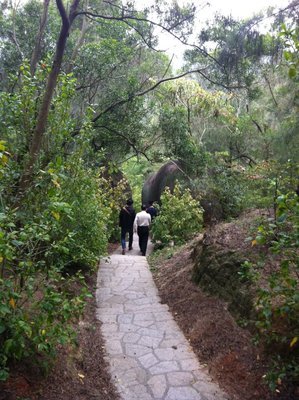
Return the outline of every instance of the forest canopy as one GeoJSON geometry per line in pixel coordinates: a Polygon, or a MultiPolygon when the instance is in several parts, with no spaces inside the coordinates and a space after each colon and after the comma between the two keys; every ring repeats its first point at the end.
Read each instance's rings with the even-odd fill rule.
{"type": "MultiPolygon", "coordinates": [[[[217,213],[210,218],[226,219],[238,216],[241,211],[249,207],[275,207],[277,224],[284,210],[288,209],[292,217],[288,223],[293,227],[297,226],[298,206],[295,193],[298,183],[299,129],[299,75],[298,2],[291,0],[287,7],[241,20],[217,14],[213,21],[204,21],[204,28],[196,35],[191,36],[196,10],[195,2],[180,7],[178,2],[156,2],[150,7],[136,10],[134,2],[82,0],[62,1],[30,0],[17,6],[12,1],[2,0],[0,4],[0,242],[0,380],[8,379],[10,360],[20,360],[36,354],[54,355],[57,343],[65,343],[72,339],[72,330],[64,328],[82,311],[87,292],[83,282],[81,295],[73,297],[70,289],[73,281],[84,281],[83,272],[95,268],[99,257],[106,254],[109,241],[118,237],[117,217],[119,208],[129,194],[135,194],[139,200],[143,181],[148,175],[169,160],[179,160],[185,179],[183,186],[189,188],[198,205],[212,204],[217,213]],[[173,69],[171,59],[159,49],[156,27],[162,29],[182,44],[190,43],[184,54],[184,64],[178,72],[173,69]],[[258,27],[263,18],[270,20],[268,32],[261,31],[258,27]]],[[[288,265],[288,280],[294,273],[293,252],[288,265]]],[[[291,234],[288,243],[293,250],[299,244],[291,234]]],[[[298,307],[298,299],[293,295],[294,307],[298,307]]],[[[299,331],[291,331],[294,339],[299,331]]],[[[291,373],[295,375],[292,363],[291,373]]]]}

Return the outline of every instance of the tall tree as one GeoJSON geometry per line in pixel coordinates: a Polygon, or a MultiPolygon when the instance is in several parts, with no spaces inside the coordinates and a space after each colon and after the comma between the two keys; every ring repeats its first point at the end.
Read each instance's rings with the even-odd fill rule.
{"type": "Polygon", "coordinates": [[[20,180],[19,191],[19,195],[22,197],[24,193],[31,183],[33,173],[33,169],[40,152],[43,137],[45,133],[47,125],[47,121],[50,107],[57,81],[58,76],[60,72],[64,53],[68,36],[70,31],[70,28],[74,20],[80,0],[73,0],[68,15],[62,1],[63,0],[56,0],[57,7],[61,16],[62,24],[56,47],[56,50],[50,74],[49,75],[44,95],[37,118],[36,125],[33,135],[31,145],[29,151],[29,158],[20,180]]]}
{"type": "MultiPolygon", "coordinates": [[[[62,68],[63,59],[66,49],[66,44],[73,24],[76,18],[83,18],[84,22],[87,16],[90,20],[106,22],[113,21],[117,21],[124,24],[137,33],[148,46],[151,46],[153,36],[151,27],[153,23],[145,15],[134,10],[131,5],[122,6],[120,2],[107,2],[103,8],[102,3],[97,11],[84,11],[84,9],[79,10],[80,0],[73,0],[68,14],[62,1],[57,0],[56,3],[62,22],[60,33],[57,41],[54,59],[52,65],[43,97],[37,116],[36,126],[33,133],[29,153],[28,161],[24,169],[20,182],[20,196],[22,196],[30,185],[32,178],[35,165],[40,153],[43,137],[46,131],[47,125],[47,121],[50,107],[57,81],[58,76],[62,68]]],[[[37,55],[40,50],[40,42],[42,38],[49,3],[45,2],[43,15],[37,37],[38,38],[32,57],[31,69],[33,73],[35,71],[37,59],[37,55]]],[[[170,20],[166,20],[167,29],[177,31],[179,28],[180,24],[184,24],[193,16],[186,18],[186,8],[181,17],[177,7],[173,16],[177,16],[175,25],[170,20]]],[[[84,34],[75,47],[73,53],[75,59],[77,52],[76,46],[81,46],[84,34]]],[[[125,102],[125,103],[133,96],[130,93],[125,102]]],[[[110,105],[107,109],[112,109],[110,105]]],[[[94,121],[98,120],[97,116],[94,121]]],[[[120,102],[124,102],[123,98],[120,102]]],[[[83,31],[81,30],[81,36],[83,31]]]]}
{"type": "Polygon", "coordinates": [[[48,15],[48,11],[50,0],[44,0],[43,3],[43,12],[40,18],[39,30],[38,31],[35,41],[35,45],[32,54],[30,64],[31,75],[32,74],[33,76],[36,70],[36,67],[41,55],[41,50],[42,42],[47,22],[48,15]]]}

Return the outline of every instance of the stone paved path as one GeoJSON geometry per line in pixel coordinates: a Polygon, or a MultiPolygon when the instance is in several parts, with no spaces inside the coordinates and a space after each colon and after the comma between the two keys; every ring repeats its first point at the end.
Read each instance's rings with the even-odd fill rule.
{"type": "MultiPolygon", "coordinates": [[[[107,355],[113,380],[120,394],[122,400],[222,400],[229,399],[210,378],[204,366],[199,364],[187,341],[169,312],[167,305],[161,304],[146,258],[134,250],[125,255],[115,254],[101,260],[98,277],[97,302],[97,317],[103,324],[101,328],[105,340],[107,355]]],[[[133,244],[138,247],[136,237],[133,244]]]]}

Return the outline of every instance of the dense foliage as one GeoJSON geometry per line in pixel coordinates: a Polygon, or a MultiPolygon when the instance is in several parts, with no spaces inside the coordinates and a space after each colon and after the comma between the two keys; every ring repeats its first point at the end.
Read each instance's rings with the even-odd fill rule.
{"type": "MultiPolygon", "coordinates": [[[[151,79],[158,79],[168,68],[168,59],[151,48],[155,43],[151,23],[146,20],[151,10],[137,11],[129,4],[125,7],[118,1],[111,3],[90,2],[88,9],[84,11],[85,2],[73,1],[68,11],[61,0],[54,3],[31,0],[19,8],[7,1],[0,5],[1,39],[0,60],[1,64],[0,125],[1,134],[0,151],[1,168],[0,197],[0,287],[1,297],[0,320],[0,380],[7,379],[10,361],[31,358],[43,362],[49,359],[45,355],[54,355],[57,343],[66,343],[73,338],[72,324],[82,311],[87,293],[82,275],[96,268],[99,257],[107,253],[108,240],[118,238],[117,222],[119,209],[130,189],[119,168],[126,157],[143,153],[148,146],[147,137],[153,129],[147,118],[153,108],[138,94],[151,87],[151,79]]],[[[165,13],[165,25],[179,34],[187,30],[192,17],[192,9],[175,7],[172,11],[160,10],[161,22],[165,13]],[[171,28],[170,16],[177,19],[176,27],[171,28]]]]}
{"type": "Polygon", "coordinates": [[[152,236],[154,242],[160,242],[163,246],[172,242],[177,245],[185,242],[193,237],[197,233],[201,231],[202,225],[202,211],[197,201],[192,197],[189,189],[182,190],[179,184],[177,183],[172,194],[167,187],[161,198],[162,205],[158,215],[155,219],[152,228],[152,236]]]}
{"type": "Polygon", "coordinates": [[[296,1],[272,17],[272,26],[265,34],[259,31],[260,15],[245,21],[219,16],[202,30],[196,42],[186,54],[186,68],[192,68],[193,73],[184,72],[176,80],[168,56],[158,51],[154,27],[158,25],[184,42],[191,31],[195,10],[193,5],[180,7],[175,1],[170,8],[159,2],[143,10],[136,9],[133,2],[106,2],[73,0],[67,10],[62,0],[54,2],[32,0],[17,8],[7,1],[2,2],[0,9],[0,256],[0,379],[7,379],[10,361],[55,354],[56,343],[65,343],[73,337],[70,325],[83,309],[84,299],[88,295],[82,274],[94,269],[100,256],[106,254],[109,240],[119,239],[117,223],[119,208],[130,192],[138,205],[141,200],[141,187],[145,177],[169,159],[179,159],[185,181],[182,187],[177,185],[173,193],[166,189],[161,199],[161,210],[153,225],[153,238],[163,244],[184,242],[202,229],[202,212],[200,203],[207,209],[220,209],[209,220],[234,218],[246,207],[274,208],[276,219],[261,225],[256,243],[266,241],[282,261],[265,290],[260,292],[258,306],[261,311],[257,324],[268,336],[269,341],[289,345],[290,361],[280,363],[272,380],[295,376],[297,367],[292,358],[297,346],[297,256],[298,200],[294,192],[297,185],[298,143],[298,27],[296,1]],[[278,314],[291,327],[288,336],[279,336],[274,329],[278,314]],[[284,300],[273,310],[272,297],[284,300]],[[81,287],[73,294],[75,285],[81,287]]]}

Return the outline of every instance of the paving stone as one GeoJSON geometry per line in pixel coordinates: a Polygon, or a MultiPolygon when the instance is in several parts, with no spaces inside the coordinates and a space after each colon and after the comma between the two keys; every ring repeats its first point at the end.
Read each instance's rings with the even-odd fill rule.
{"type": "Polygon", "coordinates": [[[132,368],[128,370],[119,371],[119,372],[115,374],[117,381],[123,384],[125,384],[126,387],[133,386],[141,384],[145,384],[147,380],[147,376],[146,371],[139,367],[135,367],[137,368],[132,368]]]}
{"type": "Polygon", "coordinates": [[[175,321],[171,319],[170,319],[166,321],[161,321],[157,322],[156,320],[155,325],[155,329],[164,331],[169,333],[170,332],[177,329],[177,325],[175,321]]]}
{"type": "Polygon", "coordinates": [[[147,328],[139,328],[138,331],[139,334],[145,336],[147,336],[155,338],[163,338],[163,332],[160,332],[156,330],[147,328]]]}
{"type": "Polygon", "coordinates": [[[206,364],[202,364],[204,365],[199,365],[198,370],[194,371],[193,372],[194,375],[196,379],[196,381],[199,381],[212,382],[212,378],[210,376],[208,372],[208,369],[206,364]]]}
{"type": "Polygon", "coordinates": [[[191,385],[195,383],[195,378],[193,374],[189,372],[172,372],[167,374],[167,378],[168,382],[171,386],[187,386],[191,385]]]}
{"type": "Polygon", "coordinates": [[[98,308],[96,314],[99,318],[104,315],[113,315],[117,316],[121,314],[123,314],[124,313],[120,312],[117,310],[110,308],[104,309],[106,308],[98,308]]]}
{"type": "Polygon", "coordinates": [[[118,340],[108,340],[110,341],[106,343],[106,347],[109,354],[113,355],[122,354],[123,352],[122,346],[120,341],[118,340]]]}
{"type": "MultiPolygon", "coordinates": [[[[118,295],[114,295],[112,296],[106,300],[106,302],[112,305],[116,304],[120,304],[123,305],[123,304],[126,300],[125,296],[118,295]]],[[[122,307],[121,310],[122,312],[122,307]]],[[[113,307],[114,309],[114,306],[113,307]]]]}
{"type": "Polygon", "coordinates": [[[180,363],[182,370],[187,371],[194,371],[198,370],[198,363],[196,359],[194,358],[190,359],[189,357],[189,359],[181,360],[180,363]]]}
{"type": "Polygon", "coordinates": [[[134,358],[122,355],[122,356],[115,357],[110,357],[110,366],[112,371],[118,371],[127,370],[133,368],[137,368],[138,366],[138,361],[134,358]]]}
{"type": "Polygon", "coordinates": [[[187,343],[187,342],[182,332],[178,331],[169,331],[165,332],[165,339],[177,339],[181,341],[183,343],[187,343]]]}
{"type": "Polygon", "coordinates": [[[111,289],[99,287],[96,290],[96,296],[97,300],[101,302],[102,301],[106,301],[111,295],[112,297],[111,289]],[[108,289],[107,291],[104,289],[108,289]]]}
{"type": "Polygon", "coordinates": [[[121,332],[134,332],[138,331],[139,327],[133,324],[127,323],[129,324],[120,324],[118,325],[120,333],[121,332]]]}
{"type": "Polygon", "coordinates": [[[155,349],[154,353],[160,361],[169,361],[176,360],[176,355],[175,352],[177,351],[171,348],[157,348],[159,349],[155,349]]]}
{"type": "Polygon", "coordinates": [[[158,347],[160,348],[155,350],[155,353],[160,360],[163,361],[180,360],[178,361],[185,360],[190,360],[190,357],[194,356],[193,355],[193,353],[189,347],[181,344],[177,345],[179,346],[176,346],[165,348],[158,347]]]}
{"type": "Polygon", "coordinates": [[[112,333],[114,332],[118,332],[118,330],[119,326],[116,324],[103,324],[101,328],[101,329],[103,333],[103,334],[108,336],[112,333]]]}
{"type": "Polygon", "coordinates": [[[167,384],[166,379],[164,375],[156,375],[149,379],[148,382],[147,382],[155,398],[159,399],[163,398],[167,388],[167,384]]]}
{"type": "Polygon", "coordinates": [[[137,293],[131,292],[128,293],[128,291],[125,295],[126,298],[130,300],[130,299],[134,299],[138,298],[138,297],[137,293]]]}
{"type": "Polygon", "coordinates": [[[159,345],[162,339],[160,338],[145,336],[143,336],[139,339],[138,344],[149,347],[153,349],[156,349],[159,345]]]}
{"type": "Polygon", "coordinates": [[[98,319],[102,322],[104,323],[108,323],[112,324],[118,322],[116,321],[117,319],[117,315],[115,314],[105,314],[103,315],[99,313],[96,315],[98,315],[98,319]]]}
{"type": "Polygon", "coordinates": [[[106,312],[111,311],[111,313],[117,313],[115,312],[122,313],[124,312],[124,305],[122,304],[114,304],[109,302],[109,300],[108,300],[104,302],[98,302],[98,309],[105,309],[106,312]]]}
{"type": "Polygon", "coordinates": [[[149,396],[149,394],[145,385],[133,385],[135,386],[130,386],[130,390],[134,395],[139,396],[139,399],[143,399],[145,395],[146,396],[149,396]]]}
{"type": "Polygon", "coordinates": [[[159,361],[151,352],[138,358],[143,367],[147,369],[152,366],[158,363],[159,361]]]}
{"type": "MultiPolygon", "coordinates": [[[[199,364],[187,341],[174,320],[167,305],[161,303],[149,269],[146,258],[138,255],[138,250],[135,249],[123,256],[118,248],[118,253],[101,260],[97,282],[97,318],[102,321],[101,330],[103,334],[107,354],[105,358],[110,365],[111,375],[122,400],[226,400],[225,396],[216,384],[212,382],[204,366],[199,364]]],[[[152,246],[149,242],[149,251],[152,246]]]]}
{"type": "MultiPolygon", "coordinates": [[[[125,343],[134,343],[138,342],[139,338],[140,340],[140,335],[135,333],[128,333],[124,334],[122,341],[125,343]]],[[[142,345],[144,343],[138,343],[142,345]]]]}
{"type": "Polygon", "coordinates": [[[178,339],[169,339],[165,340],[165,339],[161,342],[160,347],[161,348],[177,348],[185,343],[186,342],[178,339]]]}
{"type": "MultiPolygon", "coordinates": [[[[196,390],[200,390],[207,399],[213,399],[212,395],[214,398],[218,395],[219,397],[220,393],[220,389],[219,391],[218,389],[211,380],[206,380],[208,381],[204,381],[196,382],[193,386],[196,390]]],[[[220,397],[221,399],[223,398],[221,397],[220,397]]]]}
{"type": "Polygon", "coordinates": [[[138,321],[133,323],[135,324],[135,325],[139,327],[145,327],[150,328],[153,324],[153,322],[151,321],[138,321]]]}
{"type": "Polygon", "coordinates": [[[125,311],[131,311],[133,310],[135,312],[148,312],[161,313],[161,306],[158,304],[154,304],[138,305],[131,303],[133,304],[125,304],[124,307],[125,311]]]}
{"type": "MultiPolygon", "coordinates": [[[[101,286],[100,290],[97,289],[96,293],[96,297],[99,294],[103,294],[104,296],[104,294],[108,295],[111,294],[111,290],[110,286],[109,288],[107,288],[101,286]]],[[[98,301],[98,298],[97,299],[98,301]]]]}
{"type": "Polygon", "coordinates": [[[155,321],[155,318],[153,313],[151,312],[146,312],[148,313],[143,313],[135,314],[134,318],[134,322],[147,321],[155,321]]]}
{"type": "Polygon", "coordinates": [[[138,358],[143,355],[147,354],[151,352],[151,350],[149,347],[143,346],[137,344],[133,344],[127,343],[125,346],[125,351],[128,356],[134,356],[137,358],[138,358]]]}
{"type": "Polygon", "coordinates": [[[167,372],[178,371],[179,371],[179,364],[175,361],[163,361],[154,366],[149,369],[150,373],[154,375],[157,374],[166,374],[167,372]]]}
{"type": "Polygon", "coordinates": [[[172,316],[168,313],[170,312],[162,311],[160,312],[155,313],[155,317],[156,321],[169,321],[173,320],[172,316]]]}
{"type": "Polygon", "coordinates": [[[133,317],[134,316],[131,312],[131,314],[121,314],[117,316],[117,322],[123,324],[132,323],[133,317]]]}
{"type": "Polygon", "coordinates": [[[137,305],[154,304],[158,301],[158,300],[153,297],[143,297],[145,298],[136,299],[133,301],[131,302],[137,305]]]}
{"type": "Polygon", "coordinates": [[[129,389],[128,388],[125,392],[121,393],[121,399],[126,400],[152,400],[152,399],[151,395],[145,393],[141,399],[140,396],[135,394],[129,389]]]}
{"type": "Polygon", "coordinates": [[[171,387],[168,392],[166,397],[165,400],[203,400],[203,397],[197,391],[192,388],[188,387],[179,387],[175,388],[171,387]]]}
{"type": "Polygon", "coordinates": [[[109,338],[112,340],[117,340],[121,342],[122,342],[122,339],[125,334],[126,333],[115,331],[117,332],[110,332],[109,334],[109,338]]]}

